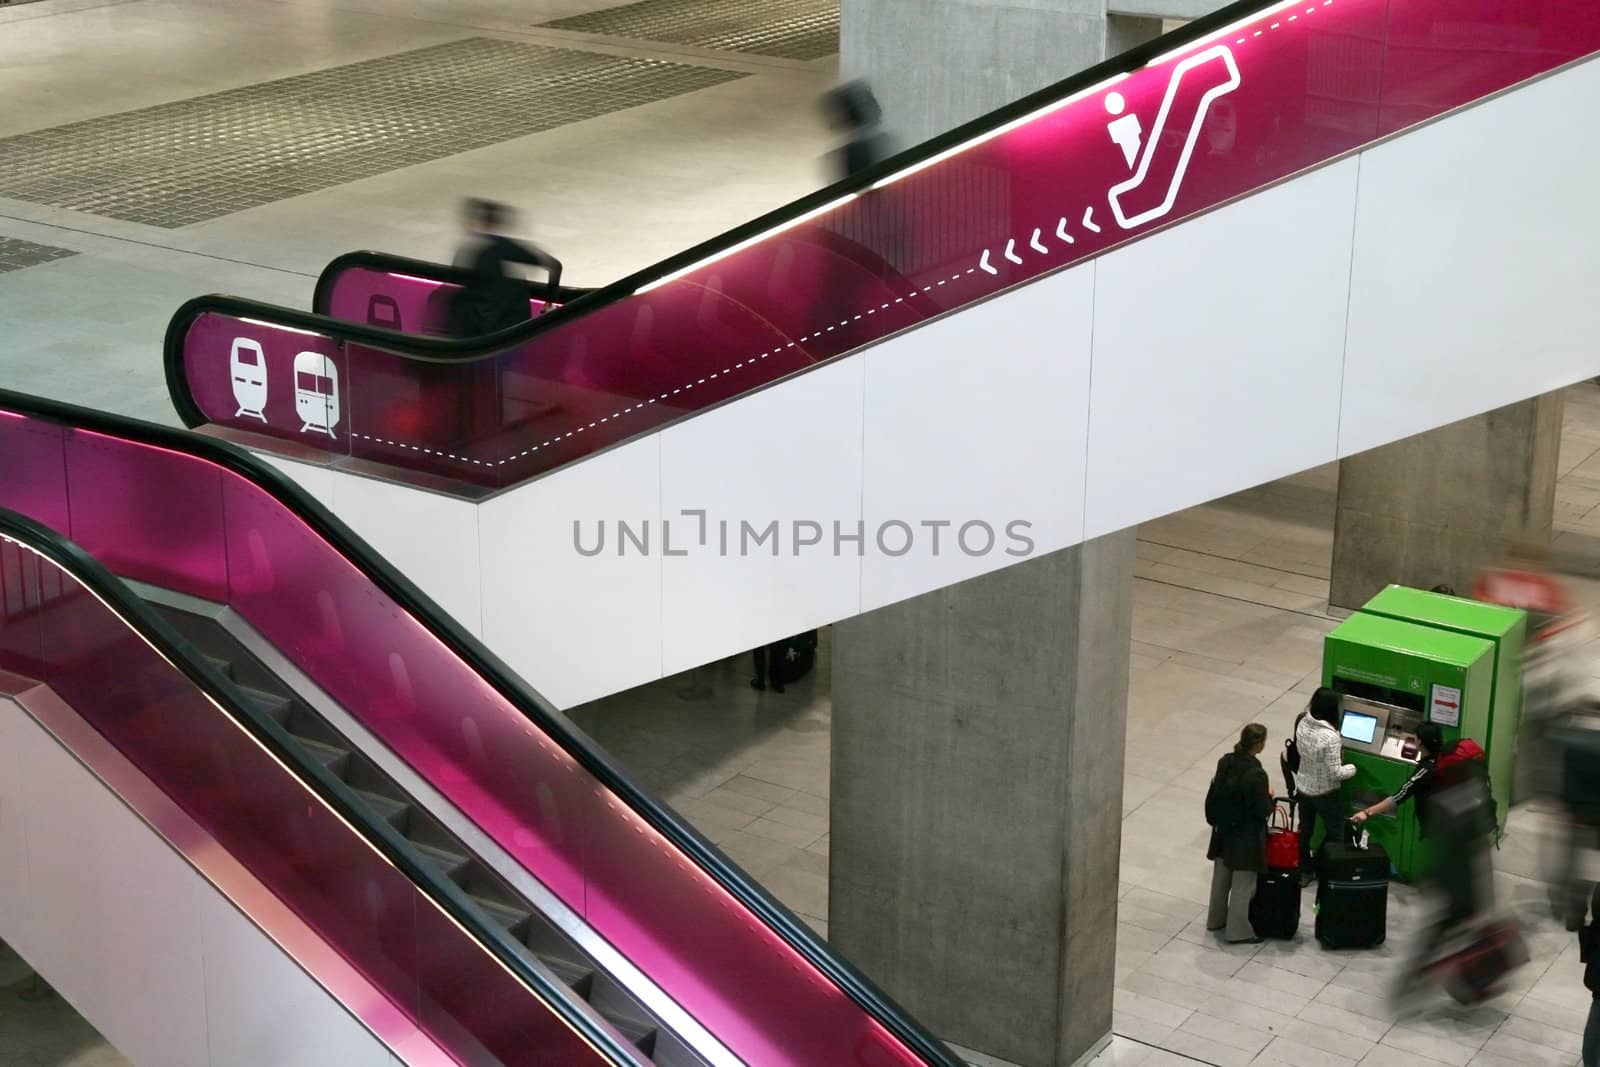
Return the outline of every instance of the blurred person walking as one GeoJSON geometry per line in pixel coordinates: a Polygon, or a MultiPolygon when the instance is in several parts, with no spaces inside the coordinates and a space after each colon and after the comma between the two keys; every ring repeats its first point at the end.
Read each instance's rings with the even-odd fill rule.
{"type": "Polygon", "coordinates": [[[874,165],[892,155],[892,142],[880,128],[881,108],[865,80],[856,80],[836,87],[822,96],[822,108],[830,126],[846,135],[846,143],[833,154],[832,165],[836,180],[842,180],[874,165]]]}
{"type": "Polygon", "coordinates": [[[1208,931],[1222,930],[1227,943],[1258,943],[1262,940],[1249,921],[1249,908],[1261,872],[1266,868],[1267,817],[1273,806],[1273,796],[1266,772],[1258,760],[1267,740],[1266,727],[1253,723],[1243,727],[1239,742],[1219,762],[1205,800],[1205,817],[1212,830],[1207,856],[1214,864],[1207,923],[1208,931]]]}
{"type": "Polygon", "coordinates": [[[1580,933],[1580,960],[1585,965],[1584,976],[1585,987],[1591,992],[1592,998],[1582,1043],[1582,1067],[1600,1067],[1600,885],[1593,890],[1590,905],[1590,920],[1580,933]]]}
{"type": "Polygon", "coordinates": [[[462,204],[463,222],[468,234],[453,263],[472,272],[470,280],[450,299],[447,330],[454,337],[473,337],[495,332],[531,318],[530,299],[526,283],[508,269],[515,263],[545,270],[552,297],[563,270],[560,261],[538,247],[506,236],[514,220],[514,212],[506,205],[475,197],[462,204]]]}

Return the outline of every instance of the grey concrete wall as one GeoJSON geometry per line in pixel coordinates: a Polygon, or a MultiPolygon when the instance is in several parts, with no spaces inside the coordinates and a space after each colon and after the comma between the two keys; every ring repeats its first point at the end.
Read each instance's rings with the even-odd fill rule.
{"type": "Polygon", "coordinates": [[[1106,0],[842,0],[840,68],[842,79],[868,78],[883,108],[885,128],[904,148],[1080,71],[1159,32],[1159,19],[1114,19],[1109,54],[1106,0]]]}
{"type": "Polygon", "coordinates": [[[1134,536],[1127,531],[838,623],[834,632],[830,908],[830,941],[940,1037],[1028,1067],[1065,1067],[1105,1037],[1111,1026],[1134,536]]]}
{"type": "Polygon", "coordinates": [[[1563,404],[1561,393],[1551,393],[1351,457],[1340,464],[1330,601],[1337,606],[1356,609],[1390,581],[1425,588],[1444,583],[1465,594],[1479,568],[1502,561],[1508,540],[1528,541],[1548,547],[1552,529],[1563,404]]]}

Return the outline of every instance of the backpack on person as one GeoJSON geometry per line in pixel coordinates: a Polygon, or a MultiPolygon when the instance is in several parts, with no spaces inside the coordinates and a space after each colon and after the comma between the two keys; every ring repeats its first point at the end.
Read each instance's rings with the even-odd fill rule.
{"type": "Polygon", "coordinates": [[[1298,727],[1310,712],[1302,711],[1295,719],[1294,725],[1284,743],[1284,749],[1280,756],[1280,769],[1285,780],[1286,794],[1291,800],[1297,796],[1296,776],[1301,768],[1301,756],[1297,743],[1298,727]]]}
{"type": "Polygon", "coordinates": [[[1432,818],[1440,830],[1448,834],[1472,837],[1496,834],[1498,827],[1498,810],[1489,777],[1486,755],[1478,744],[1469,738],[1463,738],[1445,747],[1436,764],[1437,785],[1429,799],[1432,818]]]}

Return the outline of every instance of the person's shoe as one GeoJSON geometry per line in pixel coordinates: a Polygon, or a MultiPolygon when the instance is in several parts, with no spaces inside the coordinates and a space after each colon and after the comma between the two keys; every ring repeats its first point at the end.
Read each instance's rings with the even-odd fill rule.
{"type": "Polygon", "coordinates": [[[752,688],[758,691],[765,691],[767,687],[760,679],[751,679],[750,684],[752,688]]]}
{"type": "Polygon", "coordinates": [[[1236,945],[1246,945],[1259,944],[1263,943],[1265,939],[1259,935],[1248,938],[1235,940],[1233,939],[1226,940],[1225,943],[1236,945]]]}

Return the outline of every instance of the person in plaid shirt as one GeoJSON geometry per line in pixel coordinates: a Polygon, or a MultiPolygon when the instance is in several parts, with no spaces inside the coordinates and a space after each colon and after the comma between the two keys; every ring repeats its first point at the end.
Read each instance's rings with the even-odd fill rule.
{"type": "Polygon", "coordinates": [[[1311,845],[1315,819],[1319,816],[1323,823],[1325,839],[1343,833],[1344,817],[1340,802],[1340,789],[1343,782],[1356,774],[1356,766],[1342,762],[1342,739],[1337,727],[1340,695],[1329,687],[1319,687],[1313,694],[1308,709],[1296,722],[1295,737],[1300,763],[1295,775],[1296,797],[1299,807],[1299,835],[1301,882],[1307,884],[1314,879],[1311,861],[1311,845]]]}

